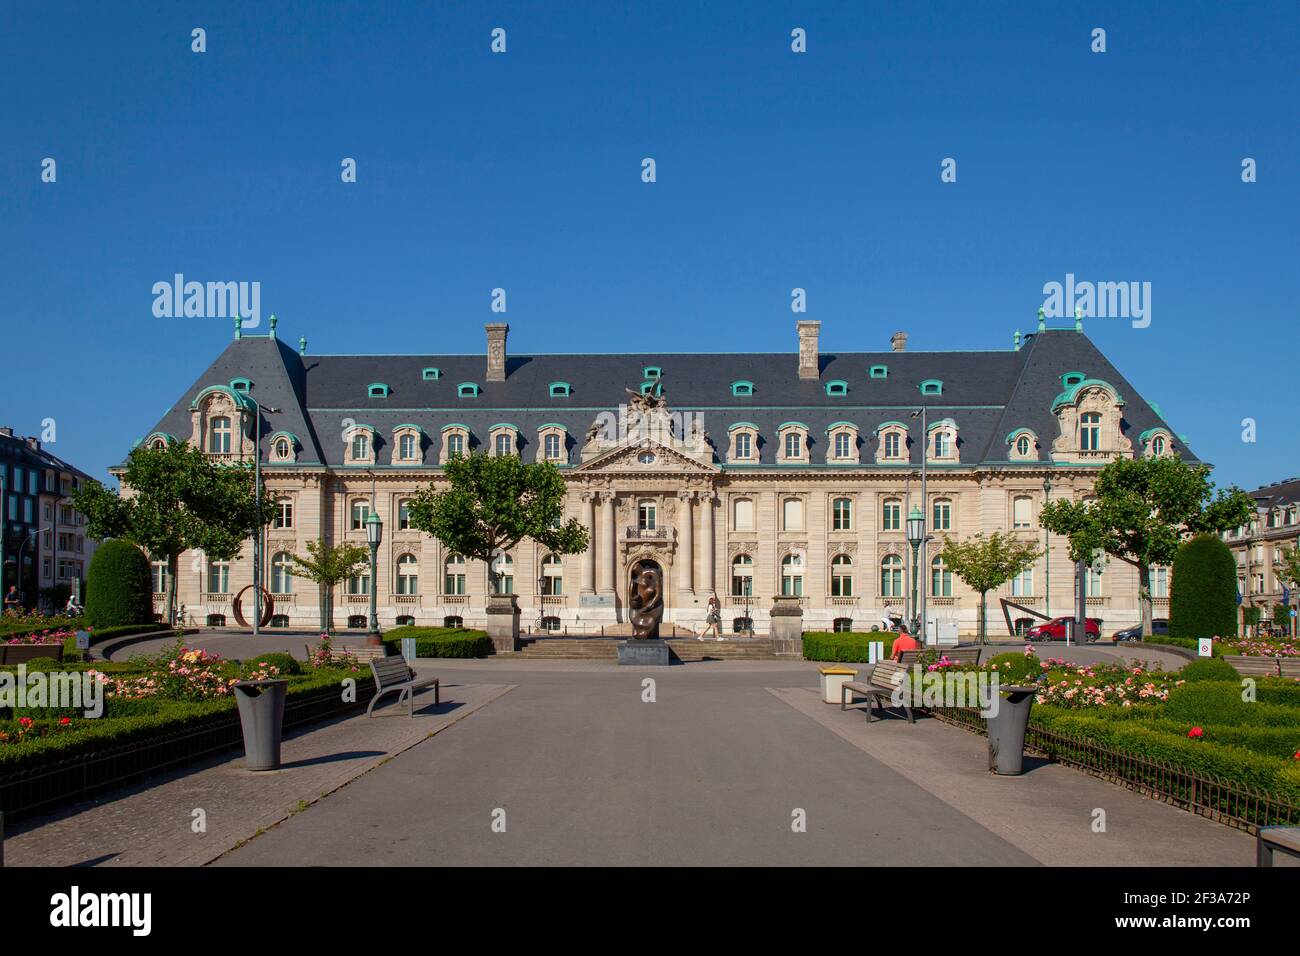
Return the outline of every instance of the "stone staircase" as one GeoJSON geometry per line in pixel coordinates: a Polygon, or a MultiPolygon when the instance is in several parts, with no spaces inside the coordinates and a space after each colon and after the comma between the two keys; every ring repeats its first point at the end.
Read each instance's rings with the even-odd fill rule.
{"type": "MultiPolygon", "coordinates": [[[[693,638],[666,638],[672,659],[685,662],[707,660],[777,660],[768,639],[737,639],[700,641],[693,638]]],[[[595,660],[616,661],[619,638],[594,638],[576,639],[554,638],[521,638],[521,651],[513,655],[513,659],[595,660]]]]}

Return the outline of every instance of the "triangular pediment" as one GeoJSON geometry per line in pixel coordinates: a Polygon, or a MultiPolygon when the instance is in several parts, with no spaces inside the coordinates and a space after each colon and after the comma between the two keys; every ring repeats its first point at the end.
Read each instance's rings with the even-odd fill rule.
{"type": "Polygon", "coordinates": [[[609,472],[652,474],[667,472],[681,474],[718,474],[720,469],[707,460],[700,460],[706,455],[711,456],[711,450],[705,445],[700,459],[657,442],[645,440],[621,444],[608,450],[603,451],[585,461],[575,470],[582,473],[609,472]],[[653,456],[653,460],[647,460],[647,456],[653,456]]]}

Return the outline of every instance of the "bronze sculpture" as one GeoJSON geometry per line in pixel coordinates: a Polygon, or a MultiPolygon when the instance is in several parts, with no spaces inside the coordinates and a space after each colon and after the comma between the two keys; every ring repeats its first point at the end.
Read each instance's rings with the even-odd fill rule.
{"type": "Polygon", "coordinates": [[[631,571],[629,594],[630,618],[633,629],[632,637],[636,640],[657,640],[664,609],[662,593],[662,578],[660,569],[654,563],[642,561],[634,565],[631,571]]]}

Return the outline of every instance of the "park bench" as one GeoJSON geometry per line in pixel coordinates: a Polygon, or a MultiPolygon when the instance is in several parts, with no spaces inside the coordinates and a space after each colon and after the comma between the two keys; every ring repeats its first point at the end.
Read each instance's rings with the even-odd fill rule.
{"type": "MultiPolygon", "coordinates": [[[[982,650],[980,647],[952,647],[954,648],[939,649],[938,653],[941,658],[945,657],[950,661],[963,664],[978,665],[982,650]]],[[[909,667],[916,663],[922,654],[932,649],[908,650],[901,651],[900,661],[904,666],[909,667]]]]}
{"type": "Polygon", "coordinates": [[[435,696],[435,706],[440,703],[440,683],[438,678],[417,678],[403,657],[395,656],[370,660],[370,666],[376,685],[376,692],[367,709],[367,717],[372,716],[374,708],[381,698],[387,694],[395,692],[399,693],[398,705],[404,699],[408,705],[408,716],[413,716],[413,692],[432,686],[435,696]]]}
{"type": "MultiPolygon", "coordinates": [[[[908,667],[902,663],[890,661],[881,661],[872,666],[864,681],[845,682],[841,687],[841,711],[846,710],[851,706],[859,706],[850,702],[851,696],[856,693],[867,697],[868,723],[873,719],[872,714],[873,706],[879,706],[883,717],[887,709],[892,703],[892,696],[895,690],[907,677],[908,667]]],[[[910,704],[902,703],[909,723],[914,723],[914,718],[910,704]]]]}
{"type": "Polygon", "coordinates": [[[1300,679],[1300,658],[1278,658],[1279,675],[1283,677],[1289,677],[1295,679],[1300,679]]]}
{"type": "Polygon", "coordinates": [[[1276,676],[1280,674],[1278,658],[1270,657],[1246,656],[1226,656],[1222,659],[1228,663],[1242,675],[1247,676],[1276,676]]]}
{"type": "Polygon", "coordinates": [[[26,663],[38,658],[49,658],[59,661],[63,661],[64,649],[62,644],[0,644],[0,664],[6,664],[13,665],[26,663]]]}
{"type": "MultiPolygon", "coordinates": [[[[339,644],[334,647],[335,653],[349,652],[360,664],[387,657],[387,646],[381,646],[377,647],[368,645],[359,646],[351,646],[339,644]]],[[[310,645],[305,645],[306,655],[307,660],[311,660],[314,653],[310,645]]]]}
{"type": "Polygon", "coordinates": [[[1261,867],[1273,867],[1274,852],[1278,850],[1300,857],[1300,827],[1268,826],[1257,829],[1257,865],[1261,867]]]}

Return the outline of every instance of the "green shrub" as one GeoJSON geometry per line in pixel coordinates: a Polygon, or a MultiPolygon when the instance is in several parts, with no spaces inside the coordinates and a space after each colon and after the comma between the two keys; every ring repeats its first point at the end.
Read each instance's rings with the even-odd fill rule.
{"type": "MultiPolygon", "coordinates": [[[[1195,725],[1201,727],[1204,735],[1200,742],[1214,745],[1239,748],[1263,755],[1286,759],[1294,759],[1294,754],[1300,750],[1300,727],[1275,727],[1237,726],[1207,723],[1195,725]]],[[[1191,725],[1166,718],[1142,720],[1142,725],[1151,729],[1185,737],[1191,725]]]]}
{"type": "Polygon", "coordinates": [[[869,643],[882,641],[885,659],[890,656],[895,632],[876,632],[807,632],[802,635],[804,659],[813,661],[866,663],[869,659],[869,643]]]}
{"type": "Polygon", "coordinates": [[[1242,699],[1243,688],[1239,682],[1198,681],[1173,689],[1164,708],[1164,716],[1191,724],[1218,724],[1238,726],[1262,726],[1283,727],[1300,725],[1300,710],[1279,704],[1256,701],[1248,702],[1242,699]]]}
{"type": "Polygon", "coordinates": [[[987,669],[993,669],[995,664],[999,677],[999,683],[1013,684],[1035,678],[1042,672],[1040,659],[1034,655],[1026,655],[1022,652],[1012,652],[996,655],[987,662],[987,669]]]}
{"type": "Polygon", "coordinates": [[[449,658],[480,658],[492,655],[494,648],[491,640],[484,631],[459,628],[408,626],[397,627],[385,633],[384,640],[400,648],[401,638],[416,638],[416,657],[449,658]]]}
{"type": "Polygon", "coordinates": [[[1185,665],[1179,673],[1180,677],[1187,682],[1210,681],[1236,681],[1239,676],[1235,669],[1228,663],[1220,659],[1210,658],[1196,660],[1185,665]]]}
{"type": "MultiPolygon", "coordinates": [[[[1157,644],[1185,648],[1194,652],[1199,651],[1199,646],[1197,641],[1193,639],[1179,638],[1166,635],[1153,635],[1143,639],[1143,643],[1150,644],[1157,644]]],[[[1220,642],[1213,642],[1212,647],[1212,657],[1217,658],[1223,657],[1225,653],[1224,649],[1220,642]]]]}
{"type": "Polygon", "coordinates": [[[1180,545],[1172,570],[1169,631],[1171,636],[1186,639],[1235,635],[1237,631],[1237,567],[1229,546],[1216,536],[1206,534],[1196,536],[1180,545]]]}
{"type": "Polygon", "coordinates": [[[115,627],[153,621],[151,573],[149,562],[143,551],[133,543],[122,539],[112,539],[102,543],[95,552],[88,571],[85,616],[87,623],[95,627],[115,627]]]}
{"type": "Polygon", "coordinates": [[[278,652],[272,652],[256,655],[246,654],[241,658],[245,670],[260,670],[264,665],[277,668],[281,677],[296,676],[304,672],[301,663],[289,654],[278,652]]]}

